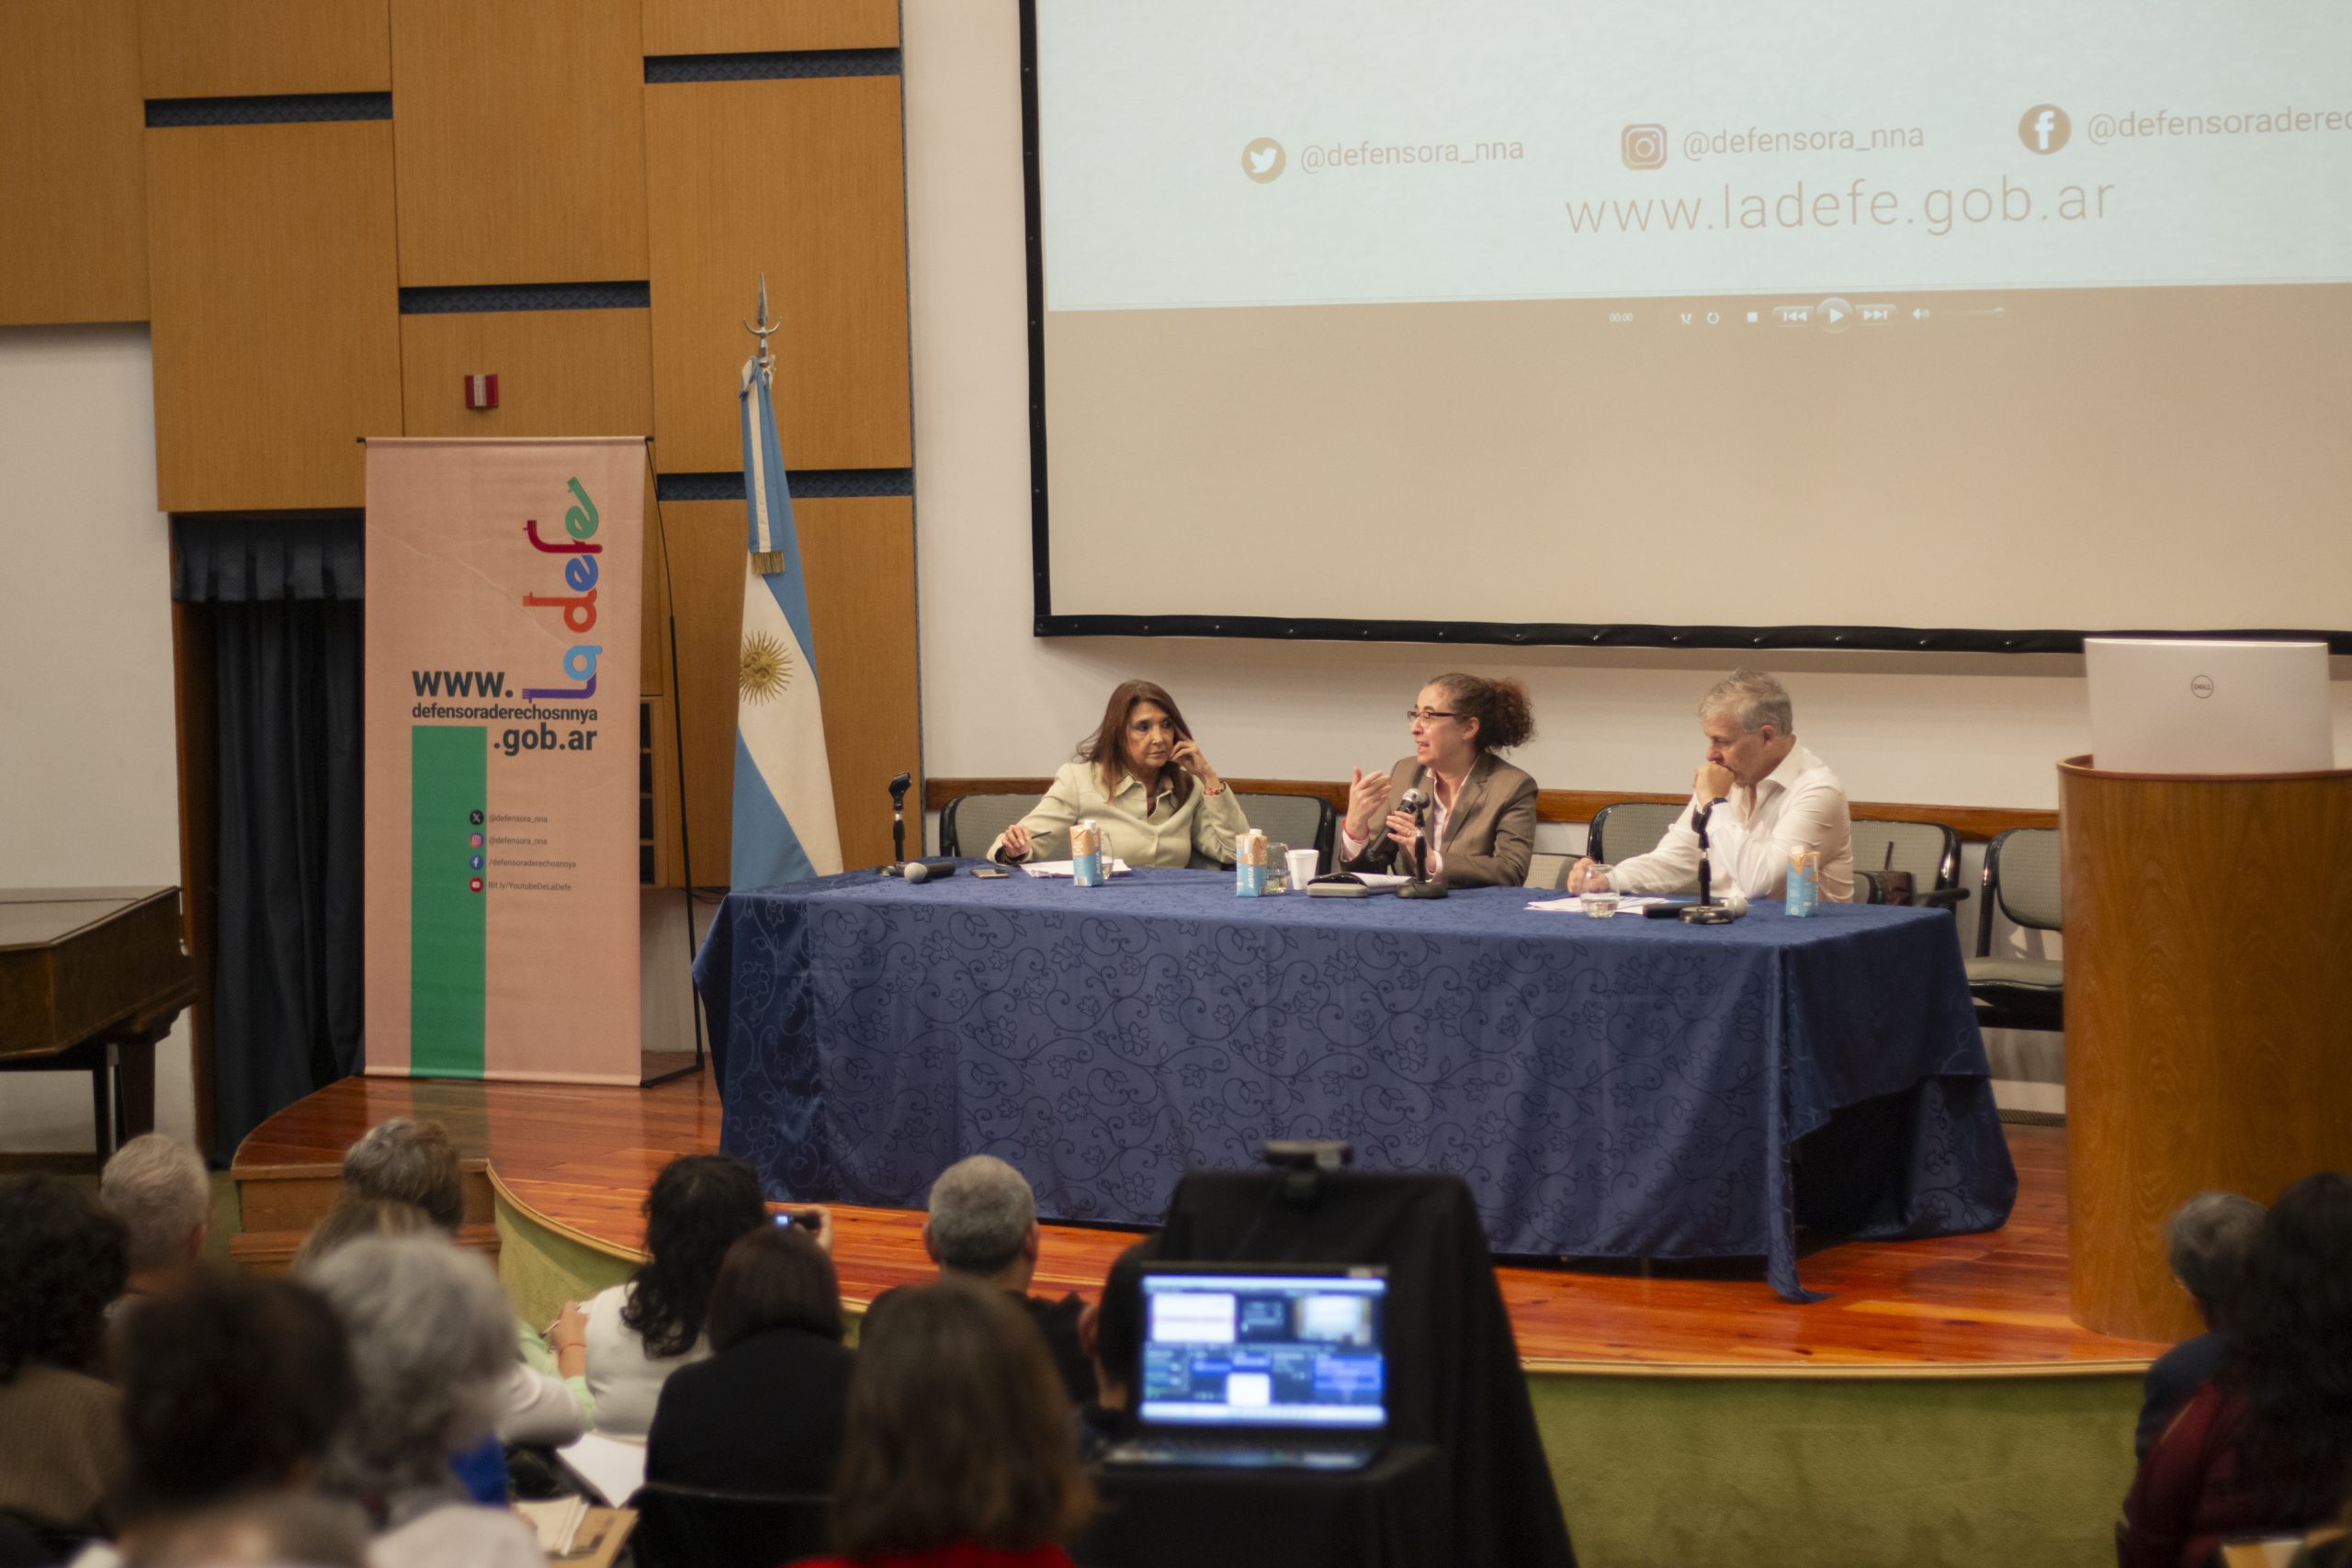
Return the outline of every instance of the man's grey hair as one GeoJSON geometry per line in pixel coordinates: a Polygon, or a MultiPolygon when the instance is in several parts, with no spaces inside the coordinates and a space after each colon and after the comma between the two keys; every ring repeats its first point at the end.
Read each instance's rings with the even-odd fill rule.
{"type": "Polygon", "coordinates": [[[100,1201],[129,1230],[129,1266],[133,1272],[167,1269],[187,1260],[189,1237],[209,1219],[211,1203],[210,1181],[204,1161],[191,1145],[164,1134],[150,1133],[127,1141],[106,1163],[100,1179],[100,1201]]]}
{"type": "Polygon", "coordinates": [[[930,1191],[928,1233],[943,1269],[981,1276],[993,1275],[1015,1261],[1035,1219],[1035,1196],[1027,1181],[1011,1164],[992,1156],[976,1155],[956,1162],[937,1178],[930,1191]]]}
{"type": "Polygon", "coordinates": [[[385,1199],[412,1203],[424,1211],[438,1227],[453,1235],[462,1226],[464,1196],[460,1168],[454,1144],[438,1123],[394,1117],[372,1126],[344,1156],[343,1169],[346,1195],[356,1200],[385,1199]]]}
{"type": "Polygon", "coordinates": [[[1730,715],[1746,732],[1752,734],[1770,723],[1781,736],[1793,734],[1792,703],[1787,690],[1776,677],[1762,671],[1742,667],[1718,682],[1704,696],[1698,710],[1702,718],[1719,714],[1730,715]]]}
{"type": "Polygon", "coordinates": [[[387,1495],[447,1484],[449,1454],[469,1449],[491,1432],[517,1353],[515,1331],[506,1300],[490,1263],[437,1235],[356,1240],[327,1255],[304,1279],[334,1305],[349,1336],[359,1398],[323,1467],[328,1489],[347,1496],[387,1495]]]}
{"type": "Polygon", "coordinates": [[[2207,1190],[2188,1199],[2171,1215],[2165,1228],[2170,1269],[2211,1317],[2226,1312],[2230,1298],[2235,1293],[2248,1255],[2266,1212],[2265,1206],[2240,1194],[2207,1190]]]}

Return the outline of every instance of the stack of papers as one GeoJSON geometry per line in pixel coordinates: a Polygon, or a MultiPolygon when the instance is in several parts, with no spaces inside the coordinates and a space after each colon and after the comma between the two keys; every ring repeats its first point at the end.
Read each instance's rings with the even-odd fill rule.
{"type": "MultiPolygon", "coordinates": [[[[1074,862],[1069,860],[1023,863],[1022,868],[1032,877],[1058,878],[1068,879],[1074,877],[1074,862]]],[[[1112,856],[1108,862],[1108,875],[1127,875],[1131,868],[1122,860],[1112,856]]]]}
{"type": "Polygon", "coordinates": [[[642,1442],[633,1443],[593,1431],[557,1451],[559,1456],[604,1503],[616,1506],[624,1506],[644,1483],[646,1450],[642,1442]]]}
{"type": "MultiPolygon", "coordinates": [[[[1577,895],[1561,898],[1533,901],[1526,907],[1532,910],[1585,913],[1582,898],[1577,895]]],[[[1616,913],[1636,913],[1645,908],[1670,901],[1665,897],[1657,896],[1619,895],[1616,913]]]]}
{"type": "Polygon", "coordinates": [[[542,1551],[550,1559],[571,1555],[578,1531],[590,1506],[584,1498],[574,1496],[538,1501],[519,1501],[514,1505],[514,1511],[536,1529],[542,1551]]]}

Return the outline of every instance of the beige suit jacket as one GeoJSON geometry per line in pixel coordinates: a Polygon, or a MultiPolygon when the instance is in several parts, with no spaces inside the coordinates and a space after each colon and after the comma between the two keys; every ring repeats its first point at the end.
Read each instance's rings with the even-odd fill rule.
{"type": "MultiPolygon", "coordinates": [[[[1532,776],[1487,751],[1475,761],[1450,812],[1442,846],[1443,879],[1448,886],[1522,886],[1532,859],[1537,813],[1537,785],[1532,776]]],[[[1374,839],[1360,856],[1348,860],[1341,844],[1339,871],[1408,871],[1394,843],[1385,837],[1385,820],[1408,789],[1419,787],[1432,805],[1424,813],[1425,823],[1434,818],[1433,781],[1417,760],[1408,756],[1391,769],[1388,793],[1376,823],[1374,839]]]]}

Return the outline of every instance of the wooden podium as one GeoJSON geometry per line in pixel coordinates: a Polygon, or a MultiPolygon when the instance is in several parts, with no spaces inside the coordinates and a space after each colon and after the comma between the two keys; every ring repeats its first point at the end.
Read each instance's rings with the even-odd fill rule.
{"type": "Polygon", "coordinates": [[[2070,1197],[2070,1290],[2074,1319],[2097,1332],[2150,1340],[2177,1340],[2199,1330],[2192,1305],[2168,1272],[2162,1227],[2172,1210],[2196,1191],[2225,1189],[2267,1202],[2290,1183],[2320,1169],[2352,1168],[2352,771],[2267,775],[2182,776],[2105,772],[2082,756],[2060,763],[2070,1197]]]}

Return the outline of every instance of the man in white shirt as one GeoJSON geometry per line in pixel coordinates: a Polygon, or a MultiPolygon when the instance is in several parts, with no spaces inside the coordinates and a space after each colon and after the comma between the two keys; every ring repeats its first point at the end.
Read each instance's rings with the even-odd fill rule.
{"type": "Polygon", "coordinates": [[[1851,901],[1854,889],[1850,822],[1845,793],[1835,773],[1794,739],[1792,699],[1779,680],[1766,673],[1743,668],[1709,691],[1699,708],[1707,757],[1695,772],[1692,799],[1654,852],[1618,863],[1605,880],[1593,875],[1593,860],[1582,858],[1569,871],[1569,892],[1611,885],[1623,893],[1673,892],[1694,881],[1702,856],[1692,815],[1711,803],[1719,803],[1709,820],[1713,888],[1736,887],[1750,898],[1781,898],[1784,894],[1791,850],[1802,847],[1819,852],[1818,892],[1824,901],[1851,901]]]}

